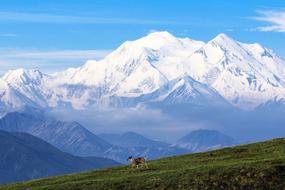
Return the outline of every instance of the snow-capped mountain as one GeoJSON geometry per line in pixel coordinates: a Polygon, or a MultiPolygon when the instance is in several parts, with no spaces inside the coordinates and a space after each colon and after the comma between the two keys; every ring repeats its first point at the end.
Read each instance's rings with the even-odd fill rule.
{"type": "Polygon", "coordinates": [[[193,53],[185,62],[185,69],[190,76],[199,81],[207,84],[215,89],[225,98],[234,105],[241,107],[254,107],[267,100],[275,97],[284,95],[285,67],[285,62],[271,51],[257,44],[244,44],[236,41],[224,34],[220,34],[201,48],[193,53]]]}
{"type": "Polygon", "coordinates": [[[186,38],[177,38],[167,32],[156,32],[134,41],[127,41],[106,57],[100,61],[90,60],[80,67],[68,69],[62,72],[55,73],[50,75],[44,74],[37,70],[26,70],[20,69],[7,72],[0,80],[0,105],[2,110],[20,107],[26,105],[30,105],[45,108],[65,107],[77,109],[82,109],[104,107],[128,107],[151,102],[158,102],[171,104],[180,103],[187,103],[206,104],[219,102],[225,105],[229,103],[240,108],[251,109],[271,100],[284,98],[285,92],[285,61],[272,51],[257,44],[247,44],[236,41],[224,34],[220,34],[212,40],[206,43],[186,38]]]}
{"type": "Polygon", "coordinates": [[[47,80],[48,76],[42,73],[38,70],[30,70],[19,69],[7,72],[0,80],[0,97],[1,103],[0,101],[1,108],[11,108],[18,107],[26,105],[32,105],[46,106],[46,102],[45,98],[46,98],[43,94],[44,89],[42,87],[42,83],[47,80]]]}

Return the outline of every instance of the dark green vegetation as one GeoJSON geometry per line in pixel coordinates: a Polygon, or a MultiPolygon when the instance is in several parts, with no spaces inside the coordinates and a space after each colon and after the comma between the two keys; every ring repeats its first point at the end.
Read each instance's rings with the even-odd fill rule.
{"type": "Polygon", "coordinates": [[[49,190],[91,190],[96,189],[100,190],[107,189],[193,189],[248,189],[262,189],[267,190],[272,189],[276,189],[280,190],[285,189],[285,139],[276,139],[270,141],[248,145],[241,146],[203,153],[172,157],[149,162],[149,169],[132,169],[128,167],[117,167],[84,173],[49,178],[4,186],[0,187],[1,190],[38,190],[42,189],[49,190]]]}

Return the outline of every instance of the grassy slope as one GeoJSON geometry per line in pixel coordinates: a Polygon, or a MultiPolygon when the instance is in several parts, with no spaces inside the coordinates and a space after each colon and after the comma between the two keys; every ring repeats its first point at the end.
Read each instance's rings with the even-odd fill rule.
{"type": "Polygon", "coordinates": [[[42,189],[51,190],[90,190],[96,189],[100,190],[107,189],[184,189],[264,189],[285,189],[285,139],[276,139],[270,141],[214,151],[174,157],[166,158],[149,162],[149,169],[131,169],[128,167],[117,167],[84,173],[49,178],[4,186],[0,186],[0,190],[38,190],[42,189]]]}

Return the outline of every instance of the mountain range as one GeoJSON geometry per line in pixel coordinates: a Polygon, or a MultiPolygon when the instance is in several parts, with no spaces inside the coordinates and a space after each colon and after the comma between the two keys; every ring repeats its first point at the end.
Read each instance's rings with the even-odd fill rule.
{"type": "Polygon", "coordinates": [[[222,134],[218,131],[202,130],[194,131],[180,139],[176,143],[172,144],[150,139],[134,132],[128,132],[120,134],[100,134],[96,135],[88,130],[83,126],[76,122],[66,122],[57,120],[48,116],[41,110],[35,108],[25,107],[24,109],[14,112],[10,112],[8,113],[0,119],[0,130],[11,132],[21,132],[28,133],[43,140],[62,151],[78,156],[88,157],[93,156],[108,158],[121,163],[127,163],[125,159],[129,156],[143,156],[149,159],[155,159],[168,156],[183,154],[200,151],[205,151],[214,148],[220,148],[237,144],[232,138],[222,134]]]}
{"type": "Polygon", "coordinates": [[[42,111],[35,108],[25,107],[24,109],[17,111],[8,113],[0,119],[0,130],[11,132],[23,132],[28,133],[41,139],[49,143],[62,151],[67,152],[74,155],[81,156],[91,156],[106,157],[111,158],[120,162],[124,162],[129,155],[127,150],[121,147],[114,146],[102,139],[88,130],[77,122],[66,122],[58,120],[48,116],[42,111]]]}
{"type": "Polygon", "coordinates": [[[51,74],[45,74],[38,70],[30,70],[20,69],[9,71],[0,78],[0,111],[9,110],[28,105],[36,107],[53,109],[60,108],[83,109],[113,107],[134,107],[157,102],[165,104],[174,104],[178,103],[204,105],[215,104],[221,106],[232,106],[244,109],[253,109],[263,104],[283,100],[285,92],[285,61],[271,50],[264,47],[259,44],[247,44],[239,42],[224,34],[220,34],[208,42],[197,41],[187,38],[177,38],[167,32],[156,32],[134,41],[127,41],[103,59],[98,61],[90,60],[78,68],[70,68],[64,71],[51,74]]]}
{"type": "Polygon", "coordinates": [[[163,157],[183,154],[197,152],[202,152],[215,149],[219,149],[225,147],[233,146],[239,144],[235,139],[218,131],[214,130],[204,129],[198,129],[190,132],[176,141],[176,142],[171,144],[163,142],[150,139],[139,134],[134,132],[128,132],[121,134],[99,134],[98,136],[110,143],[114,145],[122,147],[131,150],[128,152],[132,153],[132,156],[144,156],[150,159],[155,159],[163,157]]]}
{"type": "Polygon", "coordinates": [[[134,157],[138,157],[142,156],[148,159],[155,159],[164,157],[169,156],[184,154],[192,152],[192,150],[175,146],[175,147],[170,144],[163,142],[150,139],[140,134],[133,132],[125,132],[127,133],[117,134],[99,134],[99,137],[110,143],[115,146],[121,147],[127,150],[129,155],[134,157]]]}
{"type": "Polygon", "coordinates": [[[63,152],[44,141],[38,138],[33,136],[26,133],[11,133],[0,130],[0,161],[0,183],[6,183],[26,180],[50,176],[59,175],[89,170],[99,168],[111,166],[119,165],[119,163],[109,159],[96,157],[82,157],[74,156],[70,154],[63,152]]]}

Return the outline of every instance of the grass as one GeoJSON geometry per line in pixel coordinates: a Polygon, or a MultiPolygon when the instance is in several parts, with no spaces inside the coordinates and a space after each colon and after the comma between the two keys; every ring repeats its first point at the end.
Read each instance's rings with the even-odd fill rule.
{"type": "Polygon", "coordinates": [[[166,158],[148,162],[149,169],[132,169],[126,166],[120,167],[116,167],[88,172],[48,178],[13,184],[4,186],[0,186],[0,190],[95,190],[109,190],[113,189],[132,190],[138,189],[142,190],[147,189],[189,189],[198,190],[215,189],[220,190],[224,189],[228,190],[233,189],[261,189],[268,190],[272,189],[285,190],[285,139],[274,139],[274,140],[258,143],[213,151],[166,158]]]}

